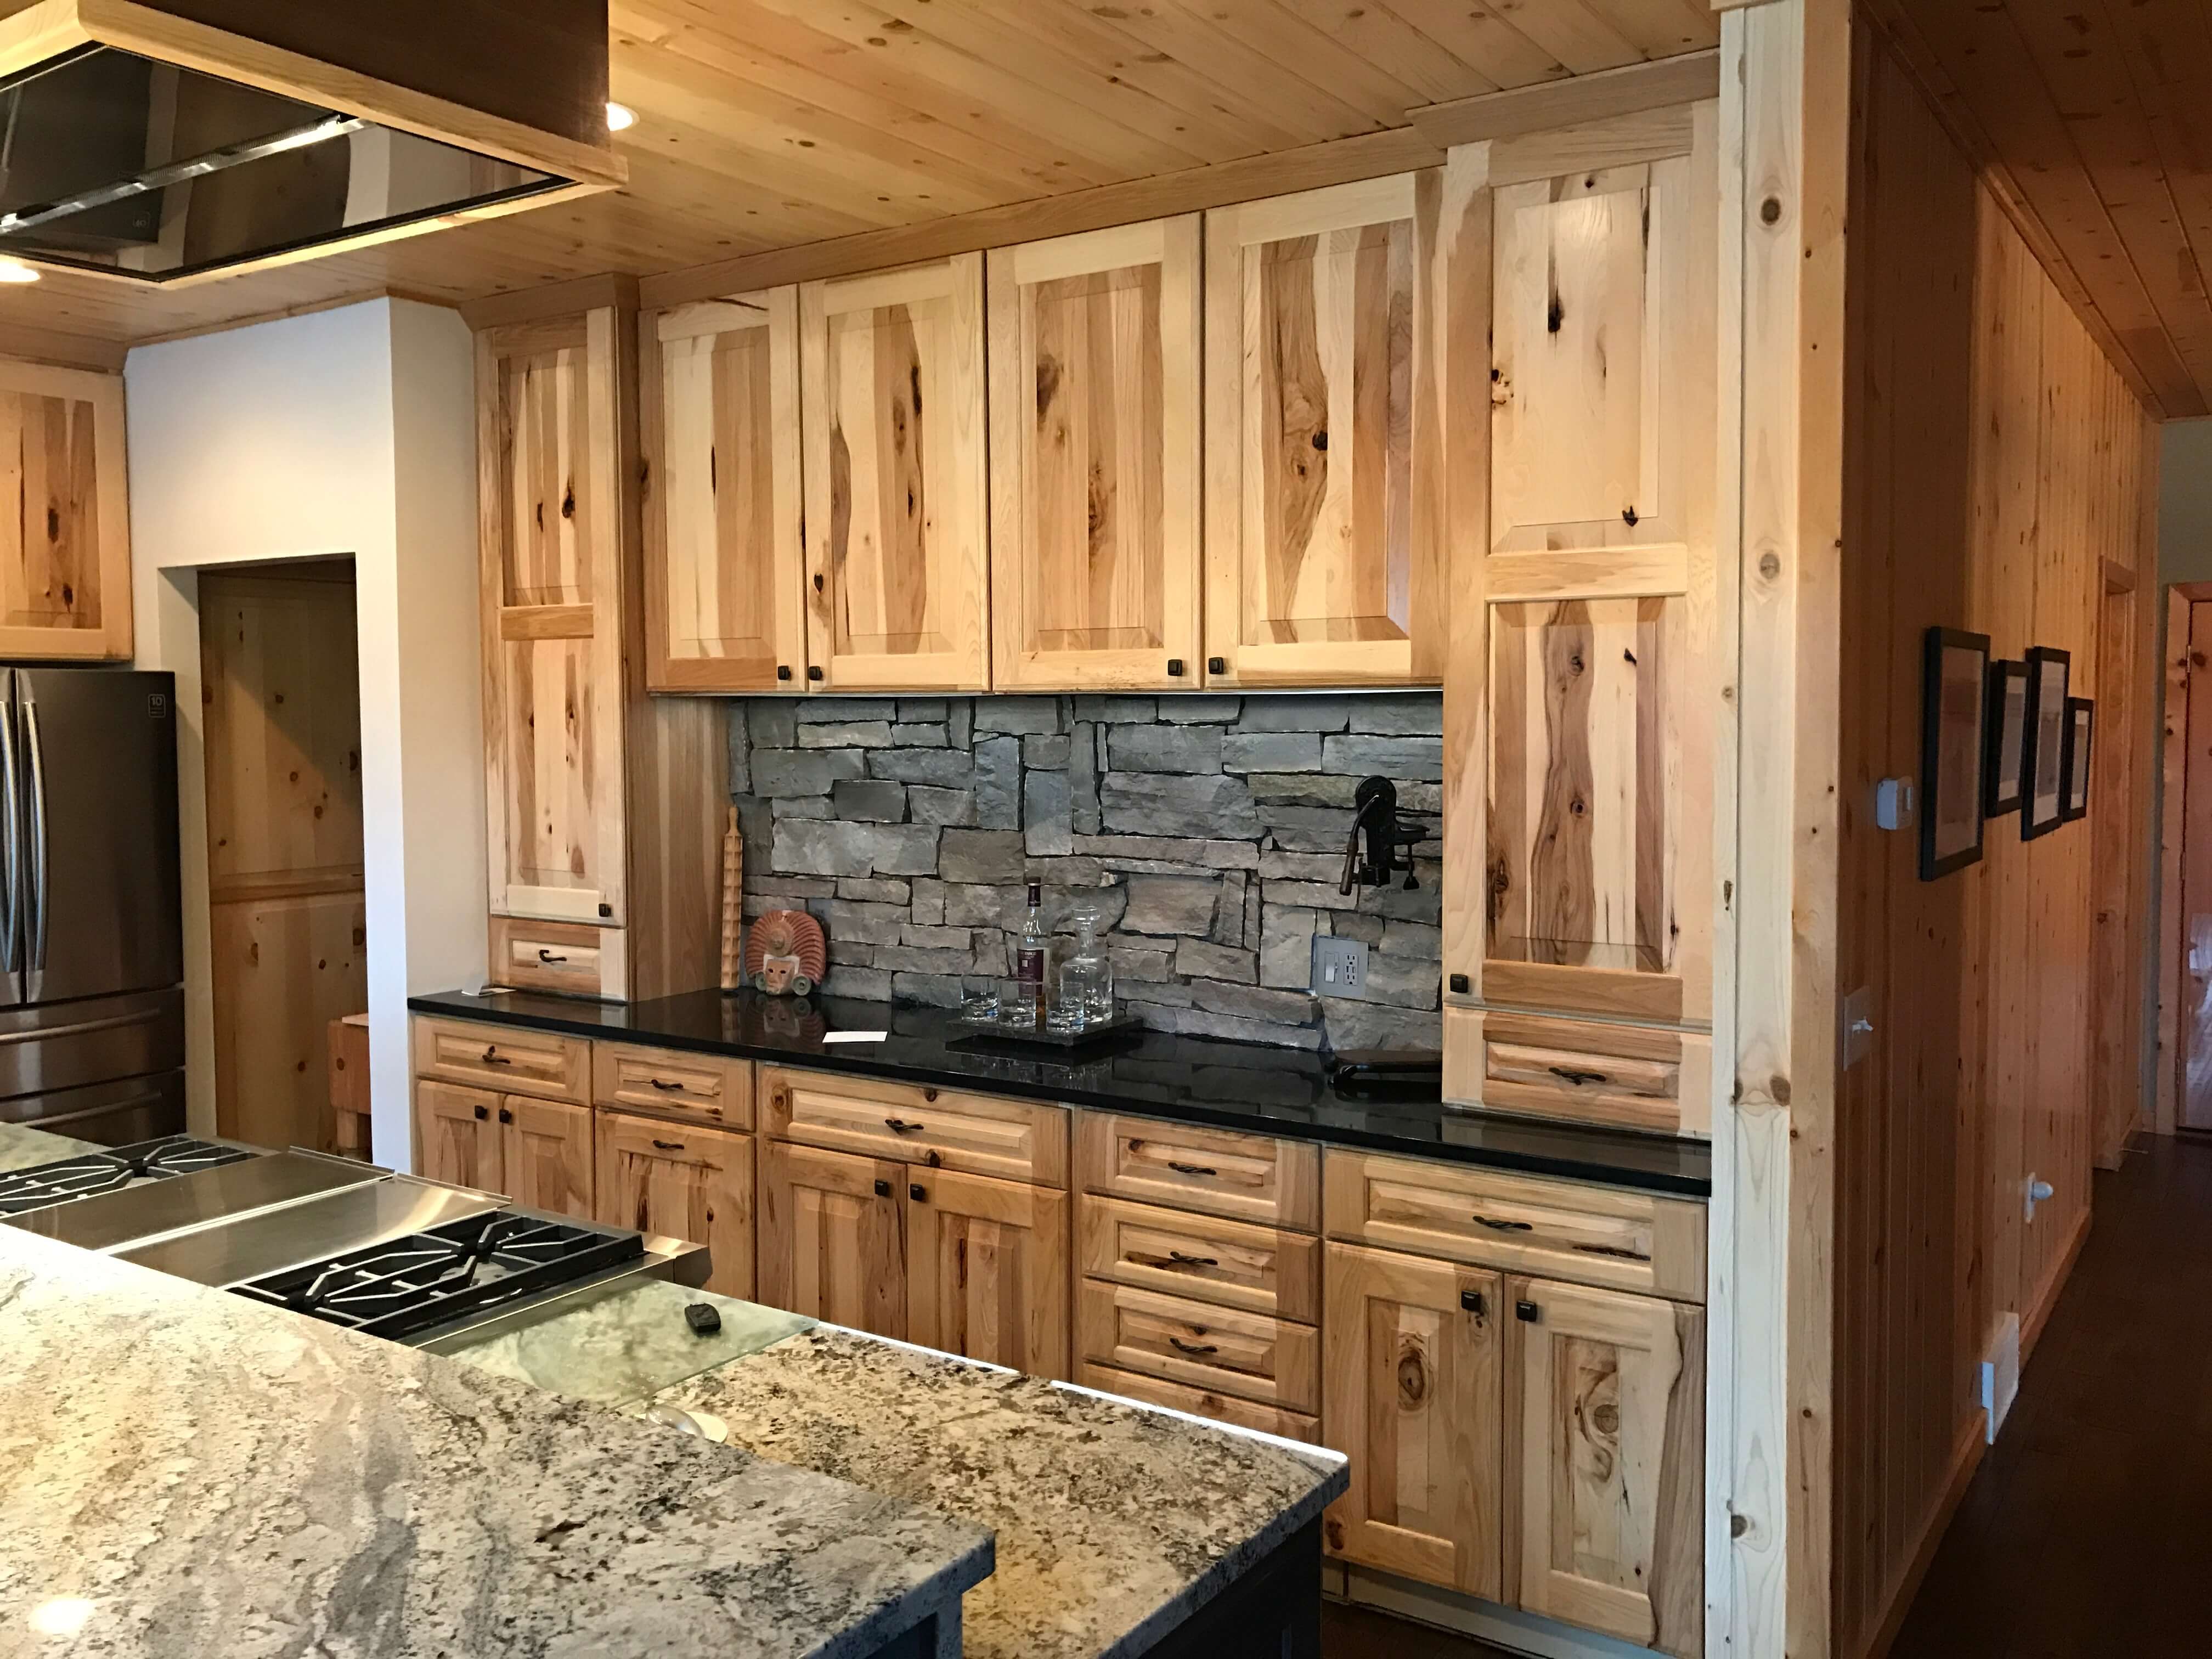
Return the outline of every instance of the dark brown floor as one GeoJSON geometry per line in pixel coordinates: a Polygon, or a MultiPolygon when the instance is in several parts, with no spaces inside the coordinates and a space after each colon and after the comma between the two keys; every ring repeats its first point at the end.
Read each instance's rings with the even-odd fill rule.
{"type": "Polygon", "coordinates": [[[2012,1414],[1967,1491],[1893,1650],[1893,1659],[2146,1659],[2212,1655],[2212,1145],[2160,1141],[2096,1182],[2092,1234],[2025,1374],[2012,1414]]]}
{"type": "Polygon", "coordinates": [[[1505,1650],[1361,1607],[1324,1603],[1322,1622],[1323,1659],[1515,1659],[1505,1650]]]}

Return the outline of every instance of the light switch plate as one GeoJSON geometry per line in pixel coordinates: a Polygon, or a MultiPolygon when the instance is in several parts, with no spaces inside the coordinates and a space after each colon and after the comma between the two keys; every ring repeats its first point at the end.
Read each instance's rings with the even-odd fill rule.
{"type": "Polygon", "coordinates": [[[1312,942],[1310,989],[1319,996],[1358,997],[1363,994],[1367,977],[1369,946],[1364,940],[1316,934],[1312,942]]]}

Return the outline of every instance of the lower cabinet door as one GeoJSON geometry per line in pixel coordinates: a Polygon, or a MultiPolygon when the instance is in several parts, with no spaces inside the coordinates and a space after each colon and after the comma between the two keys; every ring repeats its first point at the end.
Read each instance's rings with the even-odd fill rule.
{"type": "Polygon", "coordinates": [[[1515,1598],[1523,1609],[1685,1656],[1703,1652],[1704,1320],[1700,1310],[1655,1298],[1519,1278],[1509,1282],[1517,1419],[1519,1505],[1515,1598]]]}
{"type": "Polygon", "coordinates": [[[908,1167],[903,1164],[771,1141],[762,1146],[759,1223],[759,1299],[772,1306],[898,1340],[908,1338],[908,1268],[903,1206],[908,1167]]]}
{"type": "Polygon", "coordinates": [[[502,1127],[499,1118],[500,1097],[492,1092],[419,1079],[415,1085],[418,1171],[430,1180],[496,1193],[505,1192],[502,1163],[502,1127]]]}
{"type": "Polygon", "coordinates": [[[1327,1443],[1350,1457],[1350,1489],[1326,1515],[1323,1540],[1331,1554],[1493,1601],[1502,1596],[1504,1502],[1501,1277],[1479,1268],[1331,1243],[1326,1267],[1322,1431],[1327,1443]]]}
{"type": "Polygon", "coordinates": [[[708,1248],[712,1267],[706,1288],[732,1297],[750,1299],[755,1294],[754,1226],[755,1156],[751,1139],[741,1134],[602,1112],[597,1125],[597,1219],[611,1225],[672,1237],[708,1248]]]}
{"type": "Polygon", "coordinates": [[[906,1194],[912,1255],[908,1286],[908,1338],[923,1346],[1060,1381],[1069,1379],[1070,1211],[1066,1194],[1007,1181],[908,1166],[906,1194]]]}
{"type": "Polygon", "coordinates": [[[588,1107],[515,1096],[500,1097],[502,1162],[507,1194],[523,1206],[590,1220],[594,1213],[592,1111],[588,1107]]]}

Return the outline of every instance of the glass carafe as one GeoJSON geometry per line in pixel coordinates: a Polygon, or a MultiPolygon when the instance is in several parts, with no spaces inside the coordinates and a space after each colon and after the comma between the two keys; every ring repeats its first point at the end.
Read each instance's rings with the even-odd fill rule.
{"type": "Polygon", "coordinates": [[[1071,919],[1078,933],[1076,946],[1061,965],[1059,979],[1059,1012],[1065,1028],[1079,1030],[1105,1023],[1115,1016],[1111,956],[1098,937],[1098,915],[1094,907],[1085,906],[1075,910],[1071,919]]]}

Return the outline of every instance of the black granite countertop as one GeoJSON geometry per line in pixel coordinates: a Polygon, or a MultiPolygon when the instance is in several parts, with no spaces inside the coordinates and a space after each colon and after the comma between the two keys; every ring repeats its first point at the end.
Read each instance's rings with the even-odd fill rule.
{"type": "Polygon", "coordinates": [[[1707,1143],[1445,1107],[1437,1098],[1360,1098],[1338,1091],[1324,1058],[1309,1051],[1149,1031],[1109,1053],[1069,1065],[1030,1055],[951,1046],[951,1015],[940,1009],[814,996],[805,1000],[708,990],[619,1005],[523,992],[453,992],[410,998],[412,1012],[933,1085],[1031,1098],[1702,1198],[1711,1194],[1711,1156],[1707,1143]],[[883,1042],[825,1044],[830,1031],[885,1030],[883,1042]]]}

